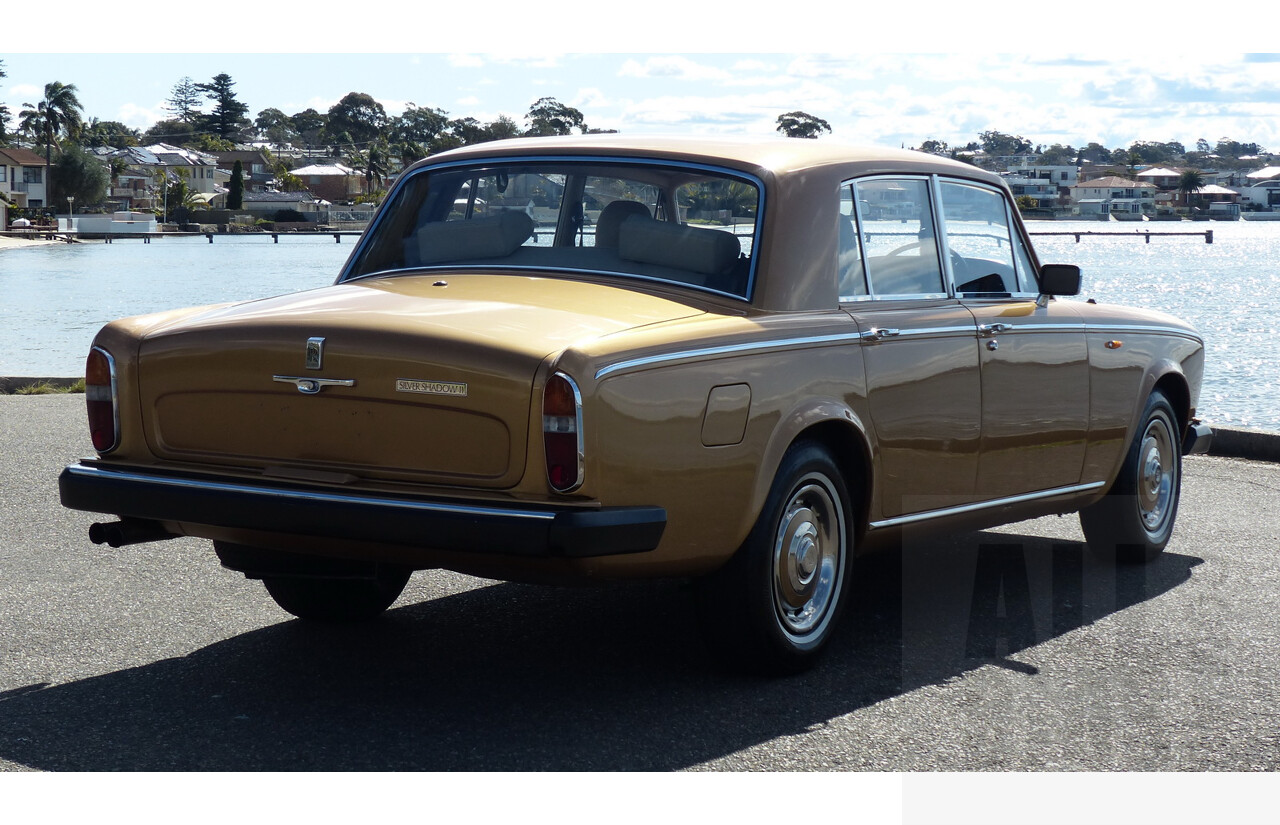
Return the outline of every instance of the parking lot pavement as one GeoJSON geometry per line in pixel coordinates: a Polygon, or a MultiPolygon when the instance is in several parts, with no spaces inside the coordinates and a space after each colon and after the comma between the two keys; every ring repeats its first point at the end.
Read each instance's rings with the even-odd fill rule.
{"type": "Polygon", "coordinates": [[[696,635],[688,590],[676,582],[567,590],[499,583],[438,571],[416,573],[402,598],[383,620],[361,627],[325,628],[297,622],[274,606],[259,585],[220,568],[206,542],[184,539],[111,550],[88,543],[90,516],[59,507],[55,480],[62,466],[89,451],[80,397],[11,395],[0,404],[0,769],[76,771],[145,770],[477,770],[1274,771],[1280,768],[1280,568],[1275,553],[1280,465],[1207,457],[1189,457],[1175,541],[1157,563],[1121,570],[1084,552],[1075,518],[1048,518],[941,541],[906,537],[903,553],[867,558],[857,565],[853,603],[827,660],[807,675],[773,682],[728,675],[712,667],[696,635]]]}

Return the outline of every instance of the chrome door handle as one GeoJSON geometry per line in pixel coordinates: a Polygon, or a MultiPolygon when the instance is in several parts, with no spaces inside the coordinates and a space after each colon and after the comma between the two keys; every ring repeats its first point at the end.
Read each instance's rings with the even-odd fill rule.
{"type": "Polygon", "coordinates": [[[978,326],[979,333],[983,335],[992,335],[1011,331],[1014,325],[1005,323],[994,323],[992,324],[982,324],[978,326]]]}
{"type": "Polygon", "coordinates": [[[900,335],[900,330],[893,328],[882,328],[874,327],[862,334],[863,341],[877,342],[886,338],[900,335]]]}

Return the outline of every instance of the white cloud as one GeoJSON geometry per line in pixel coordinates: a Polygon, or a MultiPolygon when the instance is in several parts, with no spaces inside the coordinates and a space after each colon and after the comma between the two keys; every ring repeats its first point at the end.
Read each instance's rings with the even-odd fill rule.
{"type": "Polygon", "coordinates": [[[696,62],[685,56],[666,55],[647,58],[643,62],[628,58],[619,71],[619,76],[642,78],[668,78],[684,81],[707,82],[718,82],[732,79],[732,74],[724,69],[696,62]]]}
{"type": "MultiPolygon", "coordinates": [[[[16,84],[9,87],[7,94],[9,100],[20,100],[24,103],[37,103],[43,99],[43,88],[30,84],[16,84]]],[[[10,109],[16,112],[18,108],[11,104],[10,109]]]]}
{"type": "Polygon", "coordinates": [[[173,116],[164,107],[164,103],[158,103],[150,107],[144,107],[131,103],[123,104],[117,111],[116,120],[131,128],[144,130],[148,129],[160,120],[167,119],[173,116]]]}

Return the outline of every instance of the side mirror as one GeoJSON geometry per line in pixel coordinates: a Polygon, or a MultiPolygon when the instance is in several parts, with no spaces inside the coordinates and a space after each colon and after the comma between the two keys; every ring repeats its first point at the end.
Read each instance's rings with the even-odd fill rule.
{"type": "Polygon", "coordinates": [[[1081,271],[1078,265],[1064,264],[1043,264],[1040,270],[1040,299],[1036,302],[1042,306],[1046,305],[1049,297],[1058,295],[1069,296],[1079,295],[1081,287],[1081,271]]]}

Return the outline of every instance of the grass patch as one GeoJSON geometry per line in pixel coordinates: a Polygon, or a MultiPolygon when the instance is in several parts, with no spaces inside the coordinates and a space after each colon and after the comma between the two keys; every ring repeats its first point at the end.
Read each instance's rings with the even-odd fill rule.
{"type": "Polygon", "coordinates": [[[22,395],[72,394],[85,392],[85,382],[83,378],[68,386],[57,385],[47,381],[28,385],[15,390],[13,394],[22,395]]]}

